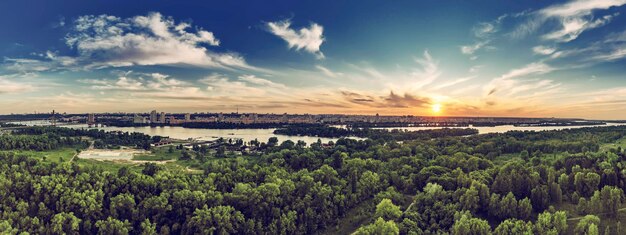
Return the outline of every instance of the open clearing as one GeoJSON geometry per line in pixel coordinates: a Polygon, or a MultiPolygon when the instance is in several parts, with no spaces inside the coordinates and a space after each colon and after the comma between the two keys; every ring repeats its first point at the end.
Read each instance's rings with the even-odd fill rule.
{"type": "Polygon", "coordinates": [[[78,157],[82,159],[90,159],[104,161],[112,161],[125,160],[132,161],[134,154],[145,154],[149,152],[143,150],[127,149],[112,150],[104,149],[90,149],[81,152],[78,157]]]}

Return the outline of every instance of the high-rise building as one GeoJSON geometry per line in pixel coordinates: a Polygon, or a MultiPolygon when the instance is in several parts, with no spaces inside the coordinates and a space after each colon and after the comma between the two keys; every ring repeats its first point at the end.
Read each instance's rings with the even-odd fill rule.
{"type": "Polygon", "coordinates": [[[157,118],[157,112],[158,111],[154,110],[152,112],[151,110],[150,117],[150,123],[156,123],[158,121],[157,118]]]}
{"type": "Polygon", "coordinates": [[[88,114],[87,121],[88,124],[94,124],[95,122],[95,115],[93,113],[89,113],[91,114],[88,114]]]}
{"type": "Polygon", "coordinates": [[[161,112],[160,116],[159,123],[166,123],[166,117],[164,112],[161,112]]]}
{"type": "Polygon", "coordinates": [[[191,116],[190,113],[186,113],[188,114],[185,114],[185,121],[190,121],[191,120],[191,116]]]}

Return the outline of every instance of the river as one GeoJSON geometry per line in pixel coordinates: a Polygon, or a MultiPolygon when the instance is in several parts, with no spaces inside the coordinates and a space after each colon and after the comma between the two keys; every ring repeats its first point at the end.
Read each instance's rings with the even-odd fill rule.
{"type": "Polygon", "coordinates": [[[556,130],[571,129],[587,127],[598,127],[611,126],[626,125],[626,123],[608,123],[605,125],[598,125],[564,126],[533,126],[527,127],[510,125],[490,126],[486,126],[474,127],[471,125],[467,127],[390,127],[376,128],[379,129],[383,129],[392,130],[397,129],[413,131],[424,130],[438,129],[447,128],[472,128],[478,130],[479,134],[496,133],[503,133],[509,131],[539,131],[556,130]]]}
{"type": "MultiPolygon", "coordinates": [[[[276,129],[203,129],[185,128],[177,126],[151,127],[114,127],[98,127],[96,128],[108,131],[138,132],[153,136],[156,135],[185,140],[191,138],[197,140],[213,140],[220,137],[227,139],[242,139],[246,142],[257,139],[258,141],[265,142],[271,137],[277,137],[280,142],[287,140],[291,140],[295,142],[301,140],[309,144],[315,142],[319,139],[324,143],[337,140],[337,138],[323,138],[304,136],[295,136],[277,135],[272,132],[276,129]]],[[[528,131],[560,130],[565,129],[588,127],[594,126],[546,126],[524,127],[509,125],[505,125],[490,127],[474,127],[470,125],[469,127],[392,127],[380,128],[391,130],[396,129],[400,129],[412,131],[448,128],[473,128],[478,130],[479,134],[494,133],[502,133],[513,130],[528,131]]],[[[41,125],[50,124],[41,121],[33,122],[13,122],[28,125],[41,125]]],[[[626,125],[626,123],[609,123],[600,126],[607,126],[626,125]]],[[[88,128],[87,124],[81,125],[73,125],[67,127],[76,128],[88,128]]]]}

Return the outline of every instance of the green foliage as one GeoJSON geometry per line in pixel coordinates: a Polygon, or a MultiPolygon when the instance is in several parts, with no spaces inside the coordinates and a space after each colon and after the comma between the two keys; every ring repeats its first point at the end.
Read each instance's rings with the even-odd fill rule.
{"type": "Polygon", "coordinates": [[[535,229],[536,233],[541,234],[564,234],[567,230],[568,225],[567,224],[567,214],[563,211],[558,211],[554,213],[546,212],[539,214],[537,220],[535,224],[535,229]]]}
{"type": "MultiPolygon", "coordinates": [[[[448,131],[422,133],[413,140],[412,133],[396,132],[374,140],[340,139],[330,146],[313,142],[308,148],[304,143],[283,142],[273,139],[266,145],[256,142],[260,151],[249,156],[234,156],[206,160],[207,150],[199,147],[184,151],[188,154],[179,164],[193,164],[203,172],[191,175],[183,169],[172,169],[168,164],[119,167],[119,165],[71,158],[80,144],[64,147],[62,142],[85,135],[100,141],[103,147],[113,147],[119,144],[142,145],[157,139],[140,135],[93,132],[86,133],[52,128],[34,128],[9,138],[24,138],[32,147],[0,142],[11,149],[0,152],[0,233],[137,234],[322,234],[340,224],[342,233],[356,230],[358,234],[489,234],[493,225],[495,234],[563,234],[576,230],[581,233],[595,233],[600,224],[591,218],[583,218],[578,229],[568,229],[566,212],[554,209],[573,210],[568,201],[576,200],[581,214],[593,213],[617,218],[624,196],[621,188],[626,182],[623,178],[626,167],[621,161],[625,156],[623,152],[604,148],[607,152],[599,152],[598,147],[626,137],[626,127],[600,127],[571,130],[536,132],[517,132],[459,137],[448,131]],[[523,161],[517,155],[525,150],[529,154],[529,161],[523,161]],[[397,135],[407,139],[401,142],[394,141],[397,135]],[[43,152],[37,149],[56,149],[43,152]]],[[[182,157],[182,149],[154,148],[155,155],[182,157]]],[[[620,225],[616,224],[613,228],[619,235],[620,225]]]]}
{"type": "Polygon", "coordinates": [[[376,209],[374,217],[376,218],[380,217],[384,219],[385,220],[397,220],[402,215],[402,211],[401,211],[399,206],[394,205],[392,201],[389,199],[383,199],[376,207],[376,209]]]}
{"type": "Polygon", "coordinates": [[[598,234],[598,226],[600,222],[600,218],[594,215],[587,215],[581,219],[577,224],[574,231],[577,234],[598,234]]]}
{"type": "Polygon", "coordinates": [[[471,217],[469,212],[465,211],[456,215],[457,218],[452,228],[452,235],[487,235],[491,234],[491,228],[487,221],[480,219],[471,217]]]}
{"type": "Polygon", "coordinates": [[[129,222],[127,221],[121,221],[117,219],[110,217],[109,217],[105,220],[100,220],[96,222],[96,226],[98,229],[98,234],[107,234],[124,235],[129,234],[129,233],[132,229],[129,222]]]}
{"type": "Polygon", "coordinates": [[[498,225],[494,231],[494,235],[512,235],[510,234],[519,235],[530,235],[534,234],[533,231],[533,226],[531,222],[526,222],[522,220],[512,219],[507,219],[502,222],[498,225]]]}
{"type": "Polygon", "coordinates": [[[390,235],[399,234],[399,230],[397,225],[392,221],[386,221],[382,218],[378,218],[374,223],[364,226],[358,229],[354,234],[357,235],[390,235]]]}

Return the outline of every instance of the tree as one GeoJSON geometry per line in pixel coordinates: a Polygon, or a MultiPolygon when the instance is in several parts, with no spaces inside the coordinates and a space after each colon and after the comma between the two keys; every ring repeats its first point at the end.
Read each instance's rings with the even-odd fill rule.
{"type": "Polygon", "coordinates": [[[190,151],[184,150],[181,153],[181,157],[180,155],[179,160],[188,160],[192,159],[192,155],[188,152],[190,151]]]}
{"type": "Polygon", "coordinates": [[[110,211],[112,216],[116,218],[124,219],[128,219],[132,220],[136,205],[135,200],[133,195],[127,194],[121,194],[111,198],[110,207],[110,211]]]}
{"type": "Polygon", "coordinates": [[[242,233],[245,225],[245,219],[242,213],[229,206],[218,206],[209,208],[205,205],[202,209],[196,209],[191,218],[187,223],[185,233],[192,234],[233,234],[242,233]]]}
{"type": "Polygon", "coordinates": [[[531,222],[526,222],[521,220],[513,219],[507,219],[498,225],[494,231],[494,235],[508,235],[513,234],[528,235],[532,235],[533,233],[533,227],[531,222]]]}
{"type": "Polygon", "coordinates": [[[96,226],[98,229],[98,234],[102,234],[127,235],[132,229],[131,225],[130,224],[127,220],[123,221],[110,217],[109,217],[105,220],[100,220],[96,222],[96,226]]]}
{"type": "Polygon", "coordinates": [[[486,235],[491,234],[491,228],[487,221],[480,219],[476,218],[472,218],[470,213],[467,211],[459,213],[454,217],[459,217],[455,222],[452,228],[452,234],[457,235],[486,235]]]}
{"type": "Polygon", "coordinates": [[[595,224],[590,224],[586,233],[584,234],[587,235],[599,235],[598,226],[595,224]]]}
{"type": "Polygon", "coordinates": [[[601,177],[597,173],[591,172],[584,173],[582,172],[577,172],[575,175],[574,183],[576,187],[576,189],[582,196],[586,197],[590,197],[593,193],[597,189],[600,182],[601,177]]]}
{"type": "Polygon", "coordinates": [[[223,158],[221,157],[226,157],[226,147],[224,146],[219,146],[216,150],[216,157],[218,157],[223,158]]]}
{"type": "Polygon", "coordinates": [[[384,219],[385,220],[397,220],[402,215],[402,211],[401,211],[399,206],[394,205],[392,201],[389,199],[384,198],[376,207],[376,209],[375,213],[374,218],[378,218],[379,217],[384,219]]]}
{"type": "Polygon", "coordinates": [[[588,213],[588,209],[587,200],[585,198],[581,197],[581,199],[580,197],[577,205],[576,208],[578,214],[581,215],[588,213]]]}
{"type": "Polygon", "coordinates": [[[567,230],[567,217],[565,212],[561,211],[558,211],[554,213],[544,212],[539,215],[535,225],[535,230],[539,234],[564,234],[567,230]]]}
{"type": "Polygon", "coordinates": [[[361,227],[353,234],[358,235],[395,235],[399,234],[399,229],[395,223],[394,221],[386,221],[382,218],[379,217],[374,223],[361,227]]]}
{"type": "Polygon", "coordinates": [[[141,221],[141,226],[142,232],[141,230],[141,235],[157,235],[156,225],[155,223],[151,223],[149,219],[145,219],[142,223],[141,221]]]}
{"type": "Polygon", "coordinates": [[[471,188],[467,189],[460,199],[461,208],[464,210],[471,211],[469,212],[475,213],[480,206],[480,200],[478,192],[474,187],[469,187],[471,188]]]}
{"type": "Polygon", "coordinates": [[[595,230],[595,234],[598,234],[597,227],[599,225],[600,221],[599,217],[594,215],[586,215],[578,222],[575,228],[574,232],[577,234],[589,234],[590,232],[594,232],[594,231],[591,231],[595,225],[595,230]]]}
{"type": "Polygon", "coordinates": [[[502,218],[517,218],[518,207],[517,202],[518,202],[513,194],[514,193],[509,192],[505,197],[503,197],[500,203],[500,210],[503,212],[500,214],[507,214],[502,218]]]}
{"type": "Polygon", "coordinates": [[[524,198],[524,199],[518,201],[517,216],[518,219],[524,220],[528,220],[530,217],[532,213],[532,206],[531,202],[528,198],[524,198]]]}
{"type": "Polygon", "coordinates": [[[53,233],[60,234],[79,234],[79,227],[81,220],[75,216],[73,212],[65,213],[67,212],[62,212],[54,215],[51,221],[51,229],[53,233]]]}
{"type": "Polygon", "coordinates": [[[605,212],[610,214],[610,216],[615,217],[617,216],[618,210],[620,208],[622,197],[623,199],[623,191],[620,189],[616,187],[612,186],[604,186],[601,191],[600,194],[602,201],[602,208],[604,208],[605,212]]]}
{"type": "Polygon", "coordinates": [[[549,205],[551,200],[550,196],[548,192],[547,186],[543,185],[542,185],[535,187],[531,192],[531,201],[533,205],[533,208],[538,212],[545,210],[549,205]]]}
{"type": "Polygon", "coordinates": [[[278,142],[278,138],[276,137],[270,137],[268,140],[267,145],[271,147],[277,146],[278,142]]]}
{"type": "Polygon", "coordinates": [[[562,202],[562,196],[563,198],[561,186],[557,183],[550,183],[550,197],[554,203],[559,204],[563,203],[562,202]]]}
{"type": "Polygon", "coordinates": [[[159,171],[162,169],[160,166],[155,163],[150,162],[145,164],[144,163],[144,168],[142,169],[142,173],[146,175],[153,176],[159,171]]]}

